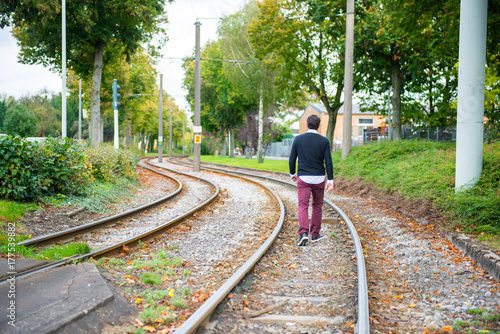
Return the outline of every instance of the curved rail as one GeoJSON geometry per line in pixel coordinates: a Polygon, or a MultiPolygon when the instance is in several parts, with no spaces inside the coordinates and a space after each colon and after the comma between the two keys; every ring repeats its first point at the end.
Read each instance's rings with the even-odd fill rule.
{"type": "MultiPolygon", "coordinates": [[[[357,263],[358,285],[358,320],[357,324],[358,328],[358,333],[363,334],[367,334],[370,332],[369,327],[369,306],[367,282],[366,272],[363,251],[361,243],[355,227],[347,215],[336,205],[327,199],[325,197],[324,201],[339,213],[339,214],[346,223],[349,229],[355,248],[357,263]]],[[[265,176],[230,170],[214,167],[203,166],[202,168],[215,171],[224,171],[225,173],[240,174],[268,180],[296,187],[296,184],[265,176]]],[[[254,170],[256,171],[269,172],[264,170],[254,170]]],[[[185,165],[184,163],[177,161],[177,163],[185,165]]],[[[235,166],[227,166],[231,168],[235,166]]]]}
{"type": "MultiPolygon", "coordinates": [[[[185,173],[174,171],[175,173],[184,175],[201,180],[210,184],[215,190],[213,195],[202,203],[182,215],[171,220],[155,228],[125,240],[123,240],[115,244],[89,253],[77,255],[69,258],[49,263],[39,267],[33,268],[27,271],[18,274],[16,277],[21,278],[37,273],[53,268],[89,258],[96,258],[117,253],[118,253],[126,247],[134,247],[139,241],[143,241],[151,239],[161,234],[165,231],[175,226],[198,211],[212,203],[218,196],[220,192],[219,187],[211,181],[185,173]]],[[[148,167],[145,167],[163,175],[164,174],[148,167]]],[[[5,279],[0,285],[1,285],[7,282],[5,279]]]]}
{"type": "Polygon", "coordinates": [[[178,180],[168,175],[159,172],[139,162],[138,166],[160,174],[173,180],[177,183],[178,187],[174,192],[152,202],[133,209],[86,224],[78,226],[65,230],[54,233],[31,239],[20,242],[16,245],[20,246],[22,245],[29,246],[42,246],[55,243],[60,241],[69,240],[78,235],[84,234],[96,229],[103,227],[115,222],[120,219],[134,215],[164,202],[180,193],[182,189],[182,183],[178,180]]]}
{"type": "MultiPolygon", "coordinates": [[[[191,333],[195,331],[231,291],[246,275],[255,265],[271,246],[276,239],[284,224],[285,210],[284,205],[280,197],[272,190],[268,187],[254,180],[239,175],[238,177],[250,182],[258,185],[263,188],[276,199],[280,207],[280,216],[277,225],[271,234],[259,248],[214,294],[212,294],[177,330],[176,328],[175,333],[191,333]]],[[[218,170],[217,173],[232,174],[222,170],[218,170]]],[[[157,166],[161,168],[166,168],[161,166],[157,166]]]]}

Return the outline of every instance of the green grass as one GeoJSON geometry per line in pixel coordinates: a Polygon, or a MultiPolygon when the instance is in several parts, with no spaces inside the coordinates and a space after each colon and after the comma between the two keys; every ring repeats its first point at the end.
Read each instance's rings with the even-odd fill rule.
{"type": "Polygon", "coordinates": [[[33,210],[38,207],[34,204],[27,204],[6,200],[0,200],[0,223],[2,224],[5,222],[14,222],[19,219],[23,217],[25,213],[29,210],[33,210]]]}
{"type": "Polygon", "coordinates": [[[42,249],[39,251],[34,251],[33,256],[35,259],[46,260],[59,260],[70,257],[77,254],[84,254],[90,252],[90,247],[85,243],[80,242],[76,243],[71,243],[63,245],[58,245],[48,248],[42,249]]]}
{"type": "Polygon", "coordinates": [[[406,198],[426,200],[432,202],[454,226],[462,229],[467,232],[482,232],[492,235],[500,235],[500,168],[500,142],[484,145],[483,172],[480,179],[475,186],[471,189],[456,193],[454,185],[455,179],[455,145],[451,143],[439,143],[423,141],[402,141],[377,143],[353,148],[352,153],[345,159],[341,160],[341,151],[333,155],[336,176],[342,176],[347,179],[360,178],[369,183],[374,184],[377,188],[400,194],[406,198]]]}
{"type": "Polygon", "coordinates": [[[218,157],[205,155],[200,157],[202,162],[223,164],[240,167],[259,169],[262,169],[271,171],[289,173],[288,161],[284,160],[280,160],[264,159],[264,163],[258,163],[258,160],[255,158],[251,159],[241,158],[218,157]]]}
{"type": "Polygon", "coordinates": [[[161,285],[162,283],[162,279],[160,275],[156,273],[153,273],[145,272],[140,274],[140,278],[143,282],[145,284],[161,285]]]}
{"type": "MultiPolygon", "coordinates": [[[[15,251],[14,253],[23,257],[42,260],[51,260],[55,261],[70,257],[77,254],[84,254],[90,252],[90,247],[85,243],[78,242],[80,243],[70,243],[63,245],[56,245],[48,248],[36,249],[37,248],[22,245],[20,246],[17,245],[14,247],[15,251]]],[[[12,253],[13,248],[9,247],[10,239],[8,235],[2,232],[0,235],[0,254],[7,254],[12,253]]],[[[15,243],[29,239],[28,237],[23,235],[15,235],[15,243]]]]}

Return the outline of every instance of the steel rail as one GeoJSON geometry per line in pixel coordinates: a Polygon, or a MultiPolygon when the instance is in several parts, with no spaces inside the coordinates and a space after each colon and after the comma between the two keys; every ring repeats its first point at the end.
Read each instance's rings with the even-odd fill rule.
{"type": "Polygon", "coordinates": [[[71,240],[76,236],[84,234],[96,229],[109,225],[123,218],[131,216],[158,205],[175,196],[182,191],[182,183],[178,180],[170,176],[155,170],[139,162],[138,166],[152,171],[174,180],[177,184],[178,188],[172,193],[152,202],[130,210],[114,215],[89,223],[61,231],[35,238],[27,240],[17,243],[18,246],[24,245],[25,246],[42,246],[56,243],[60,241],[71,240]]]}
{"type": "MultiPolygon", "coordinates": [[[[155,228],[125,240],[123,240],[115,244],[89,253],[76,255],[69,258],[49,263],[20,273],[16,273],[16,277],[17,279],[29,276],[56,267],[69,264],[90,258],[96,258],[111,254],[118,253],[128,246],[133,247],[138,244],[138,241],[143,241],[151,239],[161,234],[166,230],[175,226],[198,211],[212,203],[218,196],[220,191],[218,186],[212,182],[203,178],[176,171],[172,172],[201,180],[211,185],[215,190],[213,195],[202,203],[182,215],[175,218],[155,228]]],[[[9,281],[7,280],[3,280],[0,285],[5,284],[9,281]]],[[[163,175],[166,175],[148,167],[147,168],[163,175]]]]}
{"type": "MultiPolygon", "coordinates": [[[[361,242],[354,225],[347,215],[336,205],[327,199],[325,197],[324,201],[339,213],[339,214],[346,223],[348,227],[354,244],[357,262],[358,288],[358,312],[357,333],[362,334],[369,334],[370,330],[369,325],[369,304],[367,282],[366,272],[363,249],[362,248],[361,242]]],[[[295,183],[288,182],[277,179],[271,177],[230,170],[214,167],[202,166],[202,168],[215,171],[222,170],[226,171],[227,173],[240,174],[253,177],[260,178],[296,187],[295,183]]],[[[258,172],[270,172],[263,170],[256,170],[258,172]]],[[[225,166],[234,168],[234,166],[229,166],[225,165],[225,166]]],[[[178,163],[183,164],[183,163],[178,161],[178,163]]]]}
{"type": "MultiPolygon", "coordinates": [[[[285,214],[285,210],[284,205],[281,199],[273,190],[257,181],[241,176],[238,177],[254,184],[256,184],[263,188],[276,199],[280,207],[280,216],[277,225],[271,234],[266,240],[250,258],[213,294],[178,328],[175,331],[176,334],[183,333],[192,333],[212,314],[215,309],[231,291],[246,275],[255,265],[271,246],[276,239],[283,226],[285,214]]],[[[218,170],[217,173],[231,174],[224,170],[218,170]]],[[[160,166],[156,165],[158,167],[165,168],[160,166]]]]}

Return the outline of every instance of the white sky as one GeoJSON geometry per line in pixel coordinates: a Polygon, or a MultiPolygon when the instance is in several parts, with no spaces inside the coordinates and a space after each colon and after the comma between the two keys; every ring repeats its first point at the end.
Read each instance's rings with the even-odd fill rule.
{"type": "MultiPolygon", "coordinates": [[[[165,5],[169,22],[167,33],[169,40],[162,51],[164,58],[181,58],[192,54],[195,43],[195,28],[194,24],[197,19],[201,22],[200,37],[202,46],[209,40],[217,39],[216,33],[218,20],[205,18],[215,18],[225,15],[229,15],[239,10],[249,0],[177,0],[170,4],[165,5]]],[[[19,50],[15,39],[11,36],[10,29],[0,29],[0,95],[13,96],[17,98],[29,94],[35,94],[45,88],[53,92],[60,92],[62,88],[62,80],[60,74],[53,74],[50,70],[39,65],[25,65],[17,63],[17,57],[19,50]]],[[[169,60],[165,59],[159,61],[156,67],[159,73],[163,74],[163,86],[166,92],[174,98],[178,106],[187,111],[191,111],[184,97],[186,93],[182,88],[183,71],[181,68],[182,60],[169,60]]]]}

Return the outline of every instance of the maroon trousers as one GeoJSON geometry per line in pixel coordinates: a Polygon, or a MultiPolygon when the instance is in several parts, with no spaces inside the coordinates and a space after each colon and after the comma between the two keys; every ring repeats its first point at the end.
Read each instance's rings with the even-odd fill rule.
{"type": "Polygon", "coordinates": [[[325,185],[325,181],[319,184],[308,184],[299,178],[297,179],[298,199],[298,213],[299,229],[298,234],[307,233],[312,237],[316,237],[320,234],[321,226],[322,212],[324,193],[325,185]],[[308,217],[309,201],[312,194],[312,210],[310,222],[308,217]]]}

